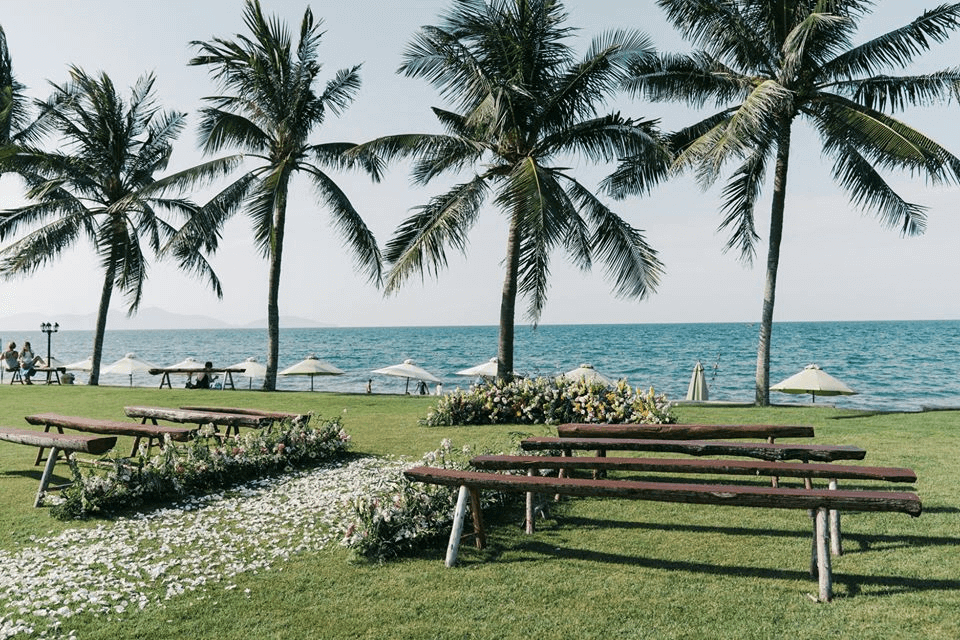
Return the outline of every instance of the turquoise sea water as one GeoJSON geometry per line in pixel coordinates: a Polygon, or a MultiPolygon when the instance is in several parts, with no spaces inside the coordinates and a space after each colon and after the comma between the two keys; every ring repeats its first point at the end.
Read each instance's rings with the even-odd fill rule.
{"type": "MultiPolygon", "coordinates": [[[[711,400],[752,401],[758,326],[750,323],[702,324],[558,325],[516,328],[515,370],[528,375],[556,375],[588,362],[610,378],[626,378],[633,386],[652,387],[673,399],[684,398],[694,364],[701,360],[706,371],[711,400]]],[[[927,406],[960,406],[960,321],[894,321],[886,322],[828,322],[778,323],[774,329],[771,364],[771,383],[778,382],[813,362],[860,393],[856,396],[819,399],[843,407],[911,410],[927,406]]],[[[346,375],[315,377],[315,390],[361,392],[372,377],[374,393],[404,393],[404,380],[371,374],[372,370],[410,359],[443,380],[444,390],[468,386],[472,380],[454,375],[456,371],[487,361],[496,355],[497,328],[493,326],[461,327],[327,328],[281,330],[281,370],[312,353],[344,370],[346,375]]],[[[104,344],[103,366],[130,352],[158,366],[169,366],[189,356],[226,367],[253,356],[265,362],[266,331],[261,329],[205,330],[108,331],[104,344]]],[[[91,354],[91,331],[62,331],[52,336],[52,354],[66,364],[81,360],[91,354]]],[[[38,354],[46,355],[46,336],[38,331],[35,335],[4,335],[4,340],[31,340],[38,354]]],[[[278,378],[278,389],[310,390],[309,378],[295,376],[278,378]]],[[[155,386],[160,378],[144,373],[134,375],[133,385],[155,386]]],[[[809,402],[809,397],[773,393],[774,402],[809,402]]],[[[129,384],[127,376],[104,375],[101,384],[129,384]]],[[[247,386],[249,380],[238,376],[235,384],[247,386]]],[[[78,382],[86,382],[85,374],[78,375],[78,382]]]]}

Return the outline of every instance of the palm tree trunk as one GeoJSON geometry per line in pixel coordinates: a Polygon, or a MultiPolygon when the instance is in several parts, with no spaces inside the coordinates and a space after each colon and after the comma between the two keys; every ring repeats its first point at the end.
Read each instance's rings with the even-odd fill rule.
{"type": "Polygon", "coordinates": [[[98,310],[92,355],[92,366],[88,384],[92,386],[98,386],[103,344],[108,313],[113,291],[115,269],[112,262],[105,275],[98,310]]]}
{"type": "Polygon", "coordinates": [[[511,221],[508,239],[506,259],[507,268],[502,291],[499,333],[497,379],[502,380],[512,379],[513,373],[515,318],[515,309],[517,293],[520,250],[520,236],[519,215],[516,211],[511,221]]]}
{"type": "Polygon", "coordinates": [[[758,349],[756,373],[756,405],[761,406],[769,406],[769,377],[771,341],[777,277],[782,237],[791,134],[791,121],[787,121],[782,125],[778,144],[772,201],[765,287],[758,349]]]}
{"type": "Polygon", "coordinates": [[[263,391],[274,391],[276,387],[276,380],[278,368],[279,342],[279,294],[285,221],[285,215],[287,200],[288,176],[285,175],[279,180],[275,203],[273,232],[269,271],[267,320],[268,326],[268,346],[266,370],[263,386],[263,391]]]}

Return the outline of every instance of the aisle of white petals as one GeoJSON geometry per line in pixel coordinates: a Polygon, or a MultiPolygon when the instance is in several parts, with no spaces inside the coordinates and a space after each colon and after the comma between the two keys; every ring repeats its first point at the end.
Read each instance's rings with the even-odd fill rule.
{"type": "Polygon", "coordinates": [[[403,468],[403,461],[366,458],[346,463],[335,463],[300,473],[252,482],[227,494],[215,494],[133,517],[107,522],[96,527],[69,530],[52,537],[31,539],[32,544],[15,552],[0,552],[0,640],[23,633],[44,637],[75,637],[67,628],[69,617],[86,612],[109,617],[152,606],[185,593],[213,589],[233,589],[232,577],[240,573],[261,570],[304,550],[319,550],[339,540],[336,524],[353,498],[371,494],[403,468]]]}

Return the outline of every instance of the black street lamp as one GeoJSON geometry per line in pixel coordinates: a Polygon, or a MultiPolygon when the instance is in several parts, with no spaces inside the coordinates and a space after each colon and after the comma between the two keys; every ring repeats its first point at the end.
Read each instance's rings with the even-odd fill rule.
{"type": "Polygon", "coordinates": [[[47,334],[47,355],[46,366],[51,367],[51,334],[57,332],[59,328],[59,324],[57,323],[52,324],[48,323],[40,323],[41,331],[47,334]]]}

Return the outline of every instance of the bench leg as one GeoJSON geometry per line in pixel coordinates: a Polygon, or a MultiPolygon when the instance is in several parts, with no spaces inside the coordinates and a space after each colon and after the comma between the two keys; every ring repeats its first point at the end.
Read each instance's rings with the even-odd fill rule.
{"type": "MultiPolygon", "coordinates": [[[[829,523],[830,533],[831,551],[832,555],[838,556],[842,555],[842,542],[840,530],[840,514],[838,510],[834,509],[829,511],[829,523]]],[[[829,481],[829,489],[834,490],[838,489],[838,484],[837,480],[833,479],[829,481]]]]}
{"type": "Polygon", "coordinates": [[[473,523],[475,539],[475,544],[477,549],[484,549],[486,541],[483,523],[482,512],[480,500],[479,491],[475,489],[470,489],[470,495],[471,511],[473,523]]]}
{"type": "Polygon", "coordinates": [[[446,567],[453,567],[456,562],[460,543],[467,505],[467,501],[470,491],[466,485],[461,485],[459,491],[458,498],[455,510],[453,523],[446,556],[445,563],[446,567]]]}
{"type": "Polygon", "coordinates": [[[59,451],[58,447],[52,447],[45,466],[40,482],[34,505],[35,508],[40,506],[50,479],[59,451]]]}
{"type": "MultiPolygon", "coordinates": [[[[526,534],[530,534],[534,533],[534,494],[528,491],[525,495],[526,499],[525,510],[525,518],[524,529],[526,534]]],[[[527,474],[529,476],[534,476],[534,469],[528,469],[527,474]]]]}
{"type": "Polygon", "coordinates": [[[817,510],[816,523],[817,556],[819,595],[819,602],[829,602],[832,598],[832,584],[831,561],[829,545],[828,520],[828,509],[822,507],[817,510]]]}

